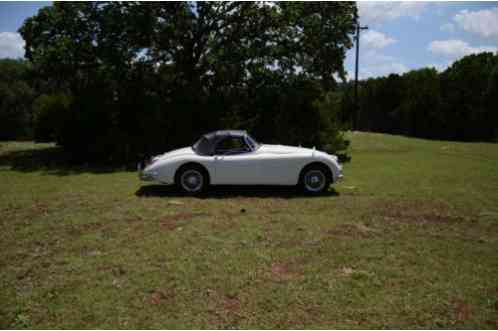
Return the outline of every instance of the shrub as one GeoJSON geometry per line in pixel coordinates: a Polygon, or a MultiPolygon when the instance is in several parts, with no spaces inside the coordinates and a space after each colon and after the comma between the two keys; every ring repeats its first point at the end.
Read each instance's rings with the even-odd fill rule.
{"type": "Polygon", "coordinates": [[[72,97],[65,94],[54,94],[50,95],[42,95],[35,100],[33,105],[34,113],[34,137],[36,142],[48,142],[55,141],[59,143],[64,129],[65,122],[68,120],[72,103],[72,97]]]}

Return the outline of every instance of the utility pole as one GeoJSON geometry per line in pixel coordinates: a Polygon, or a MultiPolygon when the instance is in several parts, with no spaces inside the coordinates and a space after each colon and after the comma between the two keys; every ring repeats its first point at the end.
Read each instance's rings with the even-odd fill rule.
{"type": "Polygon", "coordinates": [[[356,52],[355,71],[355,75],[354,100],[355,106],[353,122],[353,129],[357,129],[358,127],[359,113],[358,90],[358,83],[359,61],[359,54],[360,38],[360,34],[361,30],[365,30],[368,29],[368,26],[360,26],[360,25],[358,21],[356,32],[356,38],[355,36],[356,44],[356,52]]]}

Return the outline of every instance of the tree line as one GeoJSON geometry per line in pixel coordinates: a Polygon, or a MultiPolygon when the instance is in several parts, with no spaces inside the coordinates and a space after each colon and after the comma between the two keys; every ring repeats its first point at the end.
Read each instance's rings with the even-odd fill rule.
{"type": "Polygon", "coordinates": [[[397,134],[433,139],[471,141],[498,141],[498,54],[485,52],[466,56],[455,62],[441,73],[432,68],[426,68],[410,71],[402,75],[394,74],[384,77],[367,79],[359,83],[359,104],[357,109],[354,100],[354,84],[347,84],[343,88],[341,117],[353,128],[357,130],[397,134]]]}
{"type": "Polygon", "coordinates": [[[263,142],[314,146],[332,152],[342,151],[349,145],[342,133],[345,128],[439,139],[466,140],[496,140],[498,71],[497,55],[486,53],[464,57],[442,72],[427,68],[360,82],[358,108],[353,98],[353,83],[339,83],[345,79],[344,60],[346,51],[350,48],[357,21],[357,4],[350,2],[335,3],[189,2],[161,3],[114,2],[56,3],[25,21],[20,31],[26,43],[26,60],[0,60],[0,139],[34,139],[38,141],[55,141],[78,160],[106,162],[133,162],[143,156],[190,144],[201,134],[223,128],[246,129],[263,142]]]}

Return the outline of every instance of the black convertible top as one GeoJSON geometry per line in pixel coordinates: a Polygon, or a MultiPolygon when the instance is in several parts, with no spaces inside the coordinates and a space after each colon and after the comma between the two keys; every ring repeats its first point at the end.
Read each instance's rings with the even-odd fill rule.
{"type": "Polygon", "coordinates": [[[198,154],[203,155],[214,155],[214,149],[217,143],[221,140],[227,137],[243,137],[247,136],[247,132],[244,130],[219,130],[217,131],[211,132],[202,136],[192,147],[194,151],[198,154]]]}
{"type": "Polygon", "coordinates": [[[211,139],[220,139],[226,137],[242,137],[247,135],[247,132],[244,130],[219,130],[217,131],[211,132],[202,136],[211,139]]]}

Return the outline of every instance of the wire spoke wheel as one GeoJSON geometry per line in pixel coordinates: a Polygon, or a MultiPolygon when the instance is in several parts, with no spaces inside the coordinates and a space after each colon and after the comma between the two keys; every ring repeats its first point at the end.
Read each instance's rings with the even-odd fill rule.
{"type": "Polygon", "coordinates": [[[204,177],[200,171],[194,169],[190,169],[183,172],[180,178],[180,183],[183,189],[188,192],[192,192],[192,193],[201,191],[204,185],[204,177]]]}
{"type": "Polygon", "coordinates": [[[307,191],[316,193],[324,190],[327,180],[325,173],[321,170],[317,169],[313,169],[308,171],[307,171],[304,176],[304,186],[307,191]]]}

